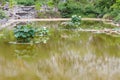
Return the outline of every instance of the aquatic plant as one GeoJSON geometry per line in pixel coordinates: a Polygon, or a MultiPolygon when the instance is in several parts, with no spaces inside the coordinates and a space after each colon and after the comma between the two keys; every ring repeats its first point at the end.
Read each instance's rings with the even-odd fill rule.
{"type": "Polygon", "coordinates": [[[24,25],[26,26],[23,25],[21,26],[19,26],[15,27],[14,31],[14,35],[17,40],[17,42],[21,42],[19,43],[23,42],[21,43],[25,42],[26,44],[26,42],[30,42],[32,38],[33,39],[34,38],[36,30],[34,30],[36,29],[32,27],[29,25],[24,25]]]}
{"type": "Polygon", "coordinates": [[[43,28],[39,28],[35,31],[37,32],[36,36],[42,36],[40,37],[47,36],[49,31],[46,27],[41,27],[43,28]]]}
{"type": "Polygon", "coordinates": [[[82,16],[72,15],[71,21],[75,26],[79,26],[80,25],[81,17],[82,16]]]}
{"type": "Polygon", "coordinates": [[[32,26],[28,25],[21,25],[16,27],[15,27],[14,31],[14,35],[17,41],[17,42],[22,43],[28,43],[32,41],[33,41],[37,40],[35,39],[40,37],[44,38],[42,37],[47,36],[49,31],[48,30],[46,27],[40,28],[33,28],[32,26]]]}
{"type": "Polygon", "coordinates": [[[40,42],[46,43],[47,41],[48,39],[49,41],[49,30],[45,27],[41,27],[43,28],[38,28],[36,32],[35,38],[35,42],[36,40],[38,44],[40,42]]]}
{"type": "Polygon", "coordinates": [[[67,29],[74,29],[79,27],[81,22],[81,16],[73,15],[72,14],[71,20],[69,22],[65,22],[61,23],[62,26],[67,29]]]}

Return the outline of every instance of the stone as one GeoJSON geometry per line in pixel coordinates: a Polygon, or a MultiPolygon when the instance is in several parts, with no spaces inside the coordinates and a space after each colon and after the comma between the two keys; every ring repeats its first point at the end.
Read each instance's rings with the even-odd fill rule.
{"type": "Polygon", "coordinates": [[[7,3],[3,6],[3,10],[8,10],[9,8],[9,3],[7,3]]]}
{"type": "Polygon", "coordinates": [[[34,9],[34,7],[32,6],[23,6],[20,8],[24,11],[30,11],[34,9]]]}

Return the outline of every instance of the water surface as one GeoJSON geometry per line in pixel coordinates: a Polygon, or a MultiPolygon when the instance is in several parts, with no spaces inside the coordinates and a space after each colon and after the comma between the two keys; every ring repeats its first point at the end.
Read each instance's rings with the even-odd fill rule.
{"type": "MultiPolygon", "coordinates": [[[[82,32],[75,30],[65,30],[56,28],[55,26],[59,27],[56,23],[55,25],[52,24],[53,29],[50,29],[50,34],[49,39],[47,43],[31,44],[10,44],[9,41],[12,40],[13,36],[11,36],[7,35],[7,33],[12,34],[11,31],[4,34],[5,32],[2,34],[8,37],[4,37],[0,38],[0,80],[75,80],[80,80],[78,79],[85,80],[119,80],[120,78],[120,51],[119,53],[120,47],[120,37],[115,37],[110,35],[93,33],[91,32],[82,32]],[[77,70],[75,69],[86,70],[78,73],[73,71],[77,70]],[[91,64],[94,67],[90,67],[91,64]]],[[[41,25],[45,26],[51,23],[47,23],[45,24],[41,24],[41,25]]]]}

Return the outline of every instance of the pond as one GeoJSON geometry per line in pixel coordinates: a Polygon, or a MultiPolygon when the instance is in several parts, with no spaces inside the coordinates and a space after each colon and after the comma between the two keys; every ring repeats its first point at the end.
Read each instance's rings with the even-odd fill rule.
{"type": "MultiPolygon", "coordinates": [[[[41,26],[45,26],[49,28],[50,30],[50,34],[49,39],[45,42],[47,43],[31,44],[14,44],[8,43],[13,40],[13,38],[11,30],[2,30],[0,33],[1,34],[0,41],[0,80],[120,80],[120,51],[119,53],[120,47],[120,38],[119,36],[115,37],[116,36],[108,35],[103,33],[83,32],[80,31],[75,29],[76,30],[70,30],[59,28],[59,23],[61,22],[36,22],[32,24],[39,27],[41,26]]],[[[104,29],[100,26],[105,26],[109,27],[111,25],[105,25],[101,22],[97,22],[97,25],[95,23],[93,24],[89,24],[89,26],[99,26],[100,28],[98,29],[104,29]]],[[[87,25],[83,24],[85,27],[83,28],[87,28],[87,25]]],[[[111,26],[112,29],[115,26],[111,26]]]]}

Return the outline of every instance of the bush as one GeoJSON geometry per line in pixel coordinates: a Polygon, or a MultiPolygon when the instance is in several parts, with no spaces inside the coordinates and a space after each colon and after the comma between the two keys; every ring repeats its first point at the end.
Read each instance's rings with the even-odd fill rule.
{"type": "Polygon", "coordinates": [[[111,12],[112,10],[111,11],[111,6],[117,1],[115,0],[96,0],[94,4],[96,12],[98,13],[98,17],[102,17],[106,14],[111,12]]]}
{"type": "Polygon", "coordinates": [[[14,35],[18,43],[28,43],[32,41],[39,40],[36,42],[42,42],[40,41],[47,42],[45,41],[49,38],[45,36],[49,36],[48,35],[49,30],[45,27],[41,28],[33,28],[32,26],[28,25],[21,25],[16,27],[15,27],[14,31],[14,35]]]}
{"type": "Polygon", "coordinates": [[[61,2],[58,4],[58,8],[61,13],[62,17],[67,17],[65,18],[69,17],[74,14],[81,15],[87,17],[103,17],[104,15],[113,11],[113,8],[111,8],[112,6],[118,10],[119,10],[119,7],[120,3],[119,5],[120,1],[118,0],[83,0],[85,1],[81,0],[66,0],[66,2],[61,2]]]}
{"type": "Polygon", "coordinates": [[[73,15],[71,19],[71,21],[67,22],[63,22],[62,25],[65,29],[74,29],[79,27],[81,22],[81,16],[73,15]]]}
{"type": "Polygon", "coordinates": [[[9,7],[12,8],[13,8],[16,3],[16,1],[14,0],[9,0],[9,7]]]}
{"type": "Polygon", "coordinates": [[[23,43],[26,42],[24,43],[29,42],[34,38],[36,30],[34,29],[36,28],[32,28],[32,27],[28,25],[24,25],[26,26],[17,26],[14,31],[14,35],[17,40],[17,42],[23,43]]]}
{"type": "Polygon", "coordinates": [[[17,4],[28,6],[34,5],[35,3],[35,1],[33,0],[16,0],[17,2],[17,4]]]}
{"type": "Polygon", "coordinates": [[[6,16],[4,11],[0,9],[0,19],[6,18],[6,16]]]}
{"type": "Polygon", "coordinates": [[[74,25],[79,26],[80,25],[81,17],[82,16],[73,15],[71,19],[71,21],[74,25]]]}
{"type": "Polygon", "coordinates": [[[116,22],[120,23],[120,14],[119,14],[114,18],[114,22],[116,22]]]}
{"type": "Polygon", "coordinates": [[[77,1],[77,2],[74,0],[67,0],[69,1],[59,3],[58,8],[61,13],[62,17],[66,17],[64,18],[70,17],[74,14],[85,16],[90,17],[96,17],[97,13],[95,10],[94,4],[92,1],[91,3],[87,1],[77,1]]]}
{"type": "Polygon", "coordinates": [[[49,39],[49,30],[45,27],[44,27],[37,29],[37,30],[36,34],[35,39],[37,43],[41,42],[46,43],[49,39]]]}
{"type": "Polygon", "coordinates": [[[58,6],[58,8],[60,12],[62,17],[66,18],[70,17],[74,14],[78,14],[77,13],[79,14],[83,12],[82,11],[80,7],[80,4],[79,6],[76,4],[74,4],[70,2],[69,3],[65,2],[67,3],[60,3],[58,6]]]}

